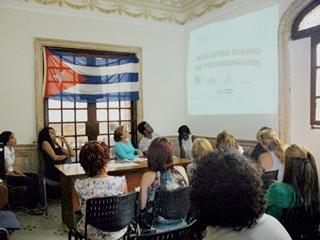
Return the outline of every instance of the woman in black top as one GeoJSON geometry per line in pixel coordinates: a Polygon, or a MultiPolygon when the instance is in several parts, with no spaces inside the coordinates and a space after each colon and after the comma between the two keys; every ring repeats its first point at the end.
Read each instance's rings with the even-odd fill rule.
{"type": "Polygon", "coordinates": [[[45,163],[44,171],[44,175],[49,179],[53,181],[60,181],[60,174],[58,170],[53,166],[56,164],[72,163],[70,157],[74,157],[74,151],[70,145],[67,141],[64,136],[56,136],[55,130],[50,127],[45,127],[40,131],[38,139],[38,146],[43,156],[45,163]],[[58,137],[62,143],[66,145],[67,148],[63,148],[56,140],[58,137]]]}

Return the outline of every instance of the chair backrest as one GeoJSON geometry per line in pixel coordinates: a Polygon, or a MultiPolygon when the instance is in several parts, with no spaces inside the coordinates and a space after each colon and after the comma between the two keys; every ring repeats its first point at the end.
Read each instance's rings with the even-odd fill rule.
{"type": "Polygon", "coordinates": [[[118,231],[126,227],[133,221],[135,213],[135,208],[137,193],[135,192],[125,194],[116,196],[112,196],[100,198],[87,199],[86,204],[86,215],[85,219],[86,225],[86,230],[88,224],[103,231],[111,232],[118,231]]]}
{"type": "Polygon", "coordinates": [[[155,192],[154,207],[154,215],[163,217],[169,219],[180,219],[186,217],[189,211],[190,207],[189,187],[184,187],[179,189],[171,190],[159,190],[155,192]]]}
{"type": "Polygon", "coordinates": [[[271,185],[273,181],[277,180],[279,170],[278,172],[278,170],[274,170],[272,171],[268,171],[264,172],[262,176],[262,180],[264,184],[264,188],[267,189],[271,185]]]}
{"type": "Polygon", "coordinates": [[[292,238],[293,239],[319,239],[317,238],[316,238],[320,221],[320,217],[319,214],[316,214],[312,215],[307,212],[306,211],[303,207],[298,207],[296,208],[288,208],[284,209],[282,216],[280,221],[286,229],[292,238]]]}
{"type": "Polygon", "coordinates": [[[191,240],[200,239],[199,236],[194,227],[196,223],[196,221],[194,221],[183,227],[173,230],[164,232],[147,234],[143,234],[139,235],[131,236],[130,239],[135,240],[185,240],[191,240]]]}

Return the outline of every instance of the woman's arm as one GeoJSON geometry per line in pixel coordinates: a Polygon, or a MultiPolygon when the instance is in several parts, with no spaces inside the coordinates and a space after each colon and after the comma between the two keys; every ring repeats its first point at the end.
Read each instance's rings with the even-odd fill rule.
{"type": "Polygon", "coordinates": [[[61,161],[65,159],[66,157],[66,155],[59,155],[55,154],[54,150],[53,149],[49,143],[48,141],[44,141],[42,144],[42,148],[51,158],[52,159],[55,161],[61,161]]]}
{"type": "Polygon", "coordinates": [[[156,174],[155,172],[148,172],[144,173],[141,180],[140,191],[140,195],[139,199],[140,203],[140,209],[144,209],[146,206],[146,205],[148,198],[148,189],[155,180],[156,174]]]}
{"type": "Polygon", "coordinates": [[[62,151],[66,156],[73,157],[75,156],[75,153],[73,149],[66,139],[65,138],[64,136],[59,136],[61,137],[57,137],[61,140],[62,143],[66,144],[67,148],[68,149],[66,149],[61,146],[60,146],[62,151]]]}
{"type": "Polygon", "coordinates": [[[271,156],[270,153],[266,152],[262,154],[261,154],[258,159],[258,163],[262,166],[264,170],[268,170],[272,169],[273,165],[273,161],[271,156]]]}

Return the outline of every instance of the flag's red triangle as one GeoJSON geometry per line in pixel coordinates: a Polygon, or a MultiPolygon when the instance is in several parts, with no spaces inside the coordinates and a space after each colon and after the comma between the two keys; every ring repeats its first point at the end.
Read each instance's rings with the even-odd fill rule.
{"type": "Polygon", "coordinates": [[[71,87],[81,82],[85,81],[85,77],[82,76],[76,72],[72,69],[56,56],[54,56],[47,48],[46,51],[46,70],[45,68],[46,74],[46,78],[45,97],[53,96],[54,95],[58,94],[71,87]]]}

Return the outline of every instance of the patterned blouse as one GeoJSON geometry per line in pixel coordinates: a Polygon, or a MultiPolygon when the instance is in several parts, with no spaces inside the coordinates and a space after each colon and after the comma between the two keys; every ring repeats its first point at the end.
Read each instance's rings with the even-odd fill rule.
{"type": "MultiPolygon", "coordinates": [[[[85,223],[86,201],[87,199],[96,198],[119,195],[123,193],[126,180],[124,176],[121,177],[107,176],[103,178],[87,178],[81,180],[77,179],[74,186],[76,191],[78,194],[80,201],[82,216],[77,225],[78,231],[84,235],[85,229],[85,223]]],[[[88,224],[87,234],[89,239],[94,240],[102,240],[106,239],[110,240],[117,239],[124,235],[127,230],[127,227],[117,232],[105,232],[93,227],[88,224]]]]}
{"type": "MultiPolygon", "coordinates": [[[[181,173],[174,167],[173,168],[160,172],[161,171],[156,172],[156,178],[155,180],[149,188],[148,191],[148,197],[146,207],[146,211],[152,214],[155,195],[155,191],[158,190],[172,190],[184,187],[186,187],[187,184],[185,179],[181,173]]],[[[166,220],[160,217],[159,216],[158,221],[159,222],[163,222],[166,220]]]]}

